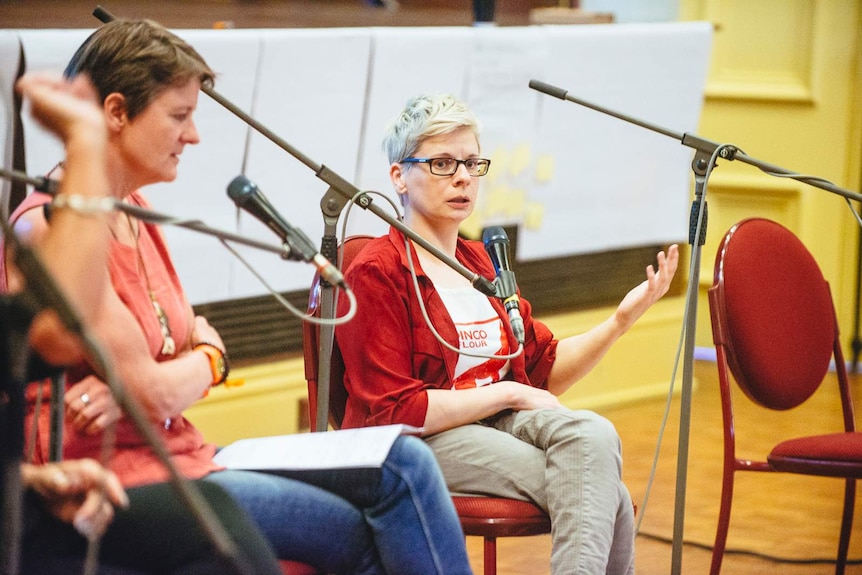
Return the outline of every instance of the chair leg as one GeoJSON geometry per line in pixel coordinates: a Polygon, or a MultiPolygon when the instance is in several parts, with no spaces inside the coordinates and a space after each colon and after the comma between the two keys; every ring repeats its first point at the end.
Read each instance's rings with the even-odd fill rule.
{"type": "Polygon", "coordinates": [[[844,506],[836,565],[835,575],[844,575],[849,546],[850,538],[853,521],[855,502],[855,493],[856,479],[847,479],[845,485],[845,497],[844,506]]]}
{"type": "Polygon", "coordinates": [[[484,558],[483,563],[484,571],[484,575],[496,575],[496,537],[484,537],[484,558]]]}
{"type": "Polygon", "coordinates": [[[710,569],[710,575],[719,575],[726,546],[726,542],[729,528],[731,505],[733,493],[734,473],[732,469],[729,473],[725,473],[722,488],[719,516],[710,569]]]}

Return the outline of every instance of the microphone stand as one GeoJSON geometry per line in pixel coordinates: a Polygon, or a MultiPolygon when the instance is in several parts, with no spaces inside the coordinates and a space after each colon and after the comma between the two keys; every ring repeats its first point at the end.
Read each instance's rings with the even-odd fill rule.
{"type": "Polygon", "coordinates": [[[155,432],[135,397],[126,393],[117,377],[112,364],[108,361],[101,347],[35,253],[20,242],[4,217],[0,217],[0,228],[9,246],[13,248],[15,264],[25,278],[28,295],[38,307],[45,307],[55,310],[66,329],[79,337],[95,372],[107,383],[113,396],[122,410],[131,420],[169,473],[170,481],[181,498],[191,511],[202,530],[206,534],[218,553],[229,560],[239,574],[252,575],[253,571],[249,562],[223,527],[218,517],[194,485],[179,474],[159,436],[155,432]]]}
{"type": "Polygon", "coordinates": [[[681,573],[687,470],[690,428],[695,333],[696,329],[698,277],[700,266],[702,247],[705,242],[707,208],[704,196],[710,167],[709,162],[715,156],[728,161],[737,160],[756,167],[771,175],[783,175],[850,199],[862,201],[862,195],[839,187],[820,178],[802,175],[748,156],[737,148],[721,144],[687,133],[678,133],[571,96],[563,89],[535,80],[530,80],[528,87],[557,98],[563,99],[678,140],[695,151],[692,167],[695,180],[694,198],[690,214],[689,242],[692,246],[692,265],[686,295],[683,381],[682,381],[675,504],[671,573],[677,575],[681,573]]]}
{"type": "MultiPolygon", "coordinates": [[[[324,165],[314,162],[210,87],[202,86],[201,90],[229,111],[312,170],[316,176],[330,186],[320,202],[324,225],[324,234],[322,238],[320,253],[331,262],[337,262],[337,222],[341,212],[349,201],[353,201],[362,208],[370,211],[422,247],[451,268],[470,281],[471,285],[485,295],[496,296],[496,289],[493,283],[482,276],[470,270],[437,248],[399,220],[375,204],[368,195],[324,165]]],[[[330,392],[330,366],[334,343],[334,326],[327,322],[320,326],[320,344],[318,368],[318,385],[316,419],[316,430],[323,431],[327,430],[330,392]]],[[[331,319],[335,318],[335,292],[333,286],[321,278],[320,310],[322,318],[331,319]]],[[[115,19],[110,13],[99,5],[92,14],[105,23],[115,19]]]]}

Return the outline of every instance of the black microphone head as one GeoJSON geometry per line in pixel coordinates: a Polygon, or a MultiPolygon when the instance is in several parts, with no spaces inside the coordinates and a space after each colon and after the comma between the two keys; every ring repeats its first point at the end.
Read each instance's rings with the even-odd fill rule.
{"type": "Polygon", "coordinates": [[[230,182],[227,189],[228,196],[232,199],[237,207],[252,215],[272,230],[285,241],[291,229],[290,225],[279,214],[259,189],[257,185],[243,175],[239,175],[230,182]]]}
{"type": "Polygon", "coordinates": [[[487,249],[492,242],[504,242],[507,246],[509,242],[507,234],[504,228],[499,226],[486,227],[483,233],[483,242],[487,249]]]}
{"type": "Polygon", "coordinates": [[[493,226],[483,230],[483,243],[495,269],[498,274],[503,270],[511,270],[508,255],[509,242],[508,237],[504,229],[499,226],[493,226]]]}
{"type": "Polygon", "coordinates": [[[317,254],[316,248],[306,236],[299,230],[292,227],[278,212],[259,189],[257,185],[243,175],[239,175],[230,182],[227,189],[228,196],[233,200],[237,207],[255,217],[281,238],[288,248],[287,259],[301,259],[305,261],[311,261],[317,254]]]}
{"type": "Polygon", "coordinates": [[[234,202],[238,207],[242,208],[250,197],[254,195],[257,191],[257,186],[244,175],[237,175],[229,184],[227,188],[227,194],[234,202]]]}

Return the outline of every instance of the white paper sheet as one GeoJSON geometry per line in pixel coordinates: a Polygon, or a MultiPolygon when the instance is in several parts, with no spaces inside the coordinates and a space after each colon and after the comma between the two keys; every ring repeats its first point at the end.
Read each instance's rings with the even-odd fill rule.
{"type": "MultiPolygon", "coordinates": [[[[540,107],[534,156],[540,168],[526,198],[525,225],[519,230],[517,259],[521,261],[684,240],[687,236],[688,208],[690,203],[692,151],[674,139],[568,101],[564,101],[536,92],[536,103],[540,107]]],[[[547,67],[546,76],[534,78],[566,90],[572,96],[679,133],[696,131],[702,104],[712,31],[706,23],[687,23],[599,26],[548,26],[550,52],[555,55],[555,65],[547,67]]]]}
{"type": "Polygon", "coordinates": [[[220,450],[214,459],[216,463],[230,469],[257,470],[308,470],[366,468],[379,468],[387,456],[394,442],[399,435],[420,433],[420,429],[403,425],[389,425],[316,433],[307,433],[245,439],[239,440],[220,450]]]}
{"type": "MultiPolygon", "coordinates": [[[[24,51],[27,72],[39,71],[59,75],[63,70],[79,45],[92,33],[92,29],[74,30],[19,30],[18,32],[24,51]]],[[[64,157],[63,145],[58,138],[40,126],[31,116],[28,107],[22,115],[27,171],[30,175],[39,176],[44,175],[64,157]]]]}
{"type": "MultiPolygon", "coordinates": [[[[400,207],[389,177],[389,163],[382,148],[382,144],[385,128],[403,108],[409,98],[424,93],[451,93],[462,98],[466,97],[466,83],[472,50],[474,30],[467,27],[442,27],[410,28],[373,28],[373,46],[363,131],[356,184],[360,189],[381,193],[393,200],[396,206],[400,207]]],[[[388,226],[373,214],[359,209],[352,209],[347,233],[381,235],[387,232],[388,226]]],[[[373,201],[391,215],[395,213],[383,198],[374,197],[373,201]]]]}
{"type": "MultiPolygon", "coordinates": [[[[200,93],[194,119],[200,138],[199,144],[185,146],[175,181],[148,186],[143,190],[157,210],[180,218],[197,219],[214,228],[237,233],[237,209],[226,193],[227,184],[242,170],[246,138],[251,128],[206,94],[200,93]]],[[[256,33],[244,30],[176,30],[177,34],[195,47],[217,74],[215,91],[247,114],[251,109],[261,43],[256,33]]],[[[163,226],[175,265],[188,297],[192,303],[227,300],[233,297],[230,281],[231,273],[240,264],[216,238],[176,227],[163,226]]],[[[277,238],[269,237],[266,242],[278,247],[277,238]]],[[[271,255],[271,261],[278,261],[278,255],[271,255]]]]}

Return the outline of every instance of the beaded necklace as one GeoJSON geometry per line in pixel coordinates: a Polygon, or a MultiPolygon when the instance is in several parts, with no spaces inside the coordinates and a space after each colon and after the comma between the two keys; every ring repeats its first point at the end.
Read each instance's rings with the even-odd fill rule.
{"type": "MultiPolygon", "coordinates": [[[[176,351],[176,343],[172,336],[167,314],[157,299],[155,291],[152,289],[150,280],[142,253],[140,249],[138,233],[139,227],[136,228],[130,215],[126,212],[125,215],[132,235],[140,269],[143,276],[146,290],[149,297],[159,325],[163,340],[161,354],[165,356],[172,356],[176,351]]],[[[117,240],[117,235],[111,226],[111,232],[117,240]]]]}

